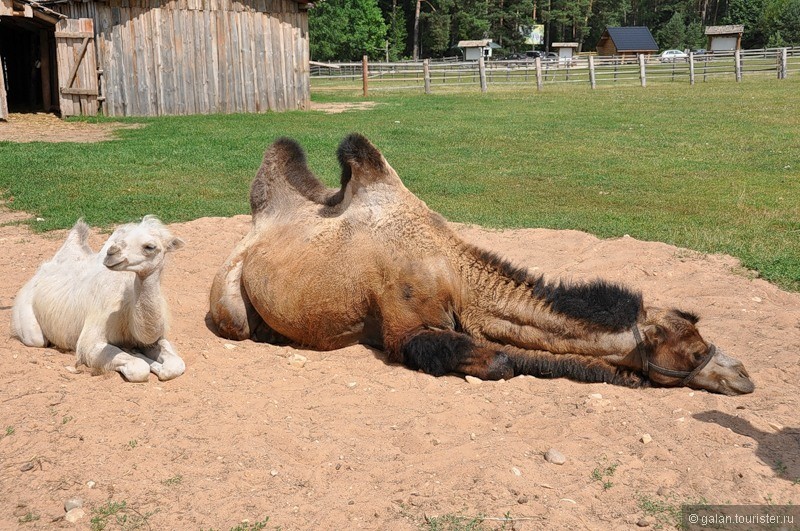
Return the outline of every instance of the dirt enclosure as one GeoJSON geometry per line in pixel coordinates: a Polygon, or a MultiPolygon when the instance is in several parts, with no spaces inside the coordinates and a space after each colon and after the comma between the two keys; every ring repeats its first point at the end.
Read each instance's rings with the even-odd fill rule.
{"type": "MultiPolygon", "coordinates": [[[[459,225],[463,237],[553,278],[608,278],[642,290],[648,304],[677,306],[701,314],[700,329],[708,339],[745,363],[758,388],[751,396],[726,397],[684,388],[632,390],[604,385],[520,377],[504,382],[473,382],[457,376],[435,378],[387,363],[380,353],[358,346],[328,353],[219,339],[206,326],[208,288],[217,268],[248,227],[249,216],[228,219],[206,218],[170,227],[188,245],[170,258],[162,283],[172,312],[171,340],[187,363],[187,373],[173,381],[127,384],[116,374],[93,376],[83,367],[75,367],[73,353],[25,347],[4,333],[0,339],[0,529],[107,529],[196,530],[265,529],[443,529],[458,516],[483,519],[480,529],[671,529],[682,503],[755,504],[800,504],[800,429],[798,391],[800,336],[800,295],[786,293],[744,271],[731,257],[703,255],[663,244],[624,238],[606,241],[575,231],[528,230],[494,231],[459,225]],[[565,456],[564,464],[549,463],[544,456],[551,447],[565,456]],[[75,499],[80,506],[66,517],[65,502],[75,499]]],[[[59,246],[65,232],[36,235],[17,223],[27,216],[0,209],[0,329],[9,331],[10,309],[17,290],[59,246]]],[[[0,124],[0,140],[108,140],[114,124],[63,123],[47,116],[27,115],[0,124]]],[[[97,249],[106,236],[95,231],[91,241],[97,249]]]]}
{"type": "MultiPolygon", "coordinates": [[[[700,313],[703,334],[745,364],[758,387],[751,396],[727,397],[684,388],[632,390],[613,386],[521,377],[501,382],[470,382],[456,375],[437,378],[386,363],[382,355],[360,345],[329,353],[222,340],[206,327],[207,297],[213,273],[248,227],[249,216],[228,219],[206,218],[170,227],[188,243],[167,263],[163,284],[173,317],[170,338],[187,363],[187,373],[171,382],[126,383],[116,374],[94,376],[74,364],[73,353],[25,347],[5,333],[0,341],[0,529],[99,529],[207,529],[256,528],[269,516],[266,528],[411,530],[439,525],[453,515],[484,516],[484,529],[619,529],[672,527],[681,503],[782,504],[800,503],[800,429],[798,394],[800,331],[800,295],[786,293],[742,270],[731,257],[702,255],[667,245],[624,238],[604,241],[580,232],[543,230],[491,231],[469,226],[457,227],[465,238],[552,277],[579,279],[600,276],[642,289],[649,304],[672,305],[700,313]],[[79,498],[76,524],[65,520],[65,500],[79,498]],[[562,465],[546,461],[543,454],[553,447],[566,457],[562,465]]],[[[60,245],[64,233],[37,235],[12,222],[21,215],[2,212],[0,223],[0,328],[7,331],[15,292],[60,245]]],[[[97,249],[106,236],[93,232],[92,243],[97,249]]]]}

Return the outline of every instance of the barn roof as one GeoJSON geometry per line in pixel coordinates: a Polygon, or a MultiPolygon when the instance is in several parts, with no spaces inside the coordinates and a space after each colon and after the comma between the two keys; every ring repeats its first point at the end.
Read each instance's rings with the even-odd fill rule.
{"type": "MultiPolygon", "coordinates": [[[[658,51],[659,47],[648,28],[644,26],[633,26],[629,27],[607,27],[606,32],[608,36],[613,42],[618,52],[658,51]]],[[[605,33],[601,38],[601,42],[605,36],[605,33]]]]}

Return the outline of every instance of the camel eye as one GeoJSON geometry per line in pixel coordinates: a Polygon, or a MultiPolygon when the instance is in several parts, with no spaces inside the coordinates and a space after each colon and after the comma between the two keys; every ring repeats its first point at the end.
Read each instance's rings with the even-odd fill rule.
{"type": "Polygon", "coordinates": [[[157,248],[155,244],[150,243],[144,245],[143,248],[146,252],[152,252],[156,250],[157,248]]]}

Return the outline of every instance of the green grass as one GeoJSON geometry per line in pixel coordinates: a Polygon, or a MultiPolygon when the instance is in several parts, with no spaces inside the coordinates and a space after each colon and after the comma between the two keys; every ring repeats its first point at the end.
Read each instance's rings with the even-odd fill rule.
{"type": "Polygon", "coordinates": [[[143,513],[128,505],[126,501],[118,502],[111,500],[92,510],[92,517],[90,521],[90,527],[91,531],[102,531],[107,528],[112,529],[119,529],[125,531],[132,531],[140,529],[151,529],[148,519],[155,514],[158,510],[147,513],[143,513]]]}
{"type": "MultiPolygon", "coordinates": [[[[350,131],[362,132],[376,144],[412,191],[449,219],[495,227],[542,227],[583,230],[605,238],[628,234],[638,239],[661,241],[703,252],[723,252],[740,258],[744,265],[784,288],[800,291],[800,112],[800,78],[717,81],[690,86],[681,82],[647,87],[604,87],[594,91],[582,86],[547,87],[542,93],[520,88],[445,94],[371,94],[381,105],[372,110],[329,114],[297,111],[279,114],[177,117],[130,120],[147,124],[144,128],[121,131],[119,141],[90,144],[0,143],[0,190],[13,208],[27,211],[44,220],[32,224],[37,231],[68,227],[81,215],[91,224],[108,226],[153,213],[168,222],[248,213],[247,189],[268,143],[280,136],[294,137],[307,149],[310,166],[331,186],[339,180],[334,152],[339,141],[350,131]]],[[[343,101],[346,95],[315,92],[314,101],[343,101]]]]}

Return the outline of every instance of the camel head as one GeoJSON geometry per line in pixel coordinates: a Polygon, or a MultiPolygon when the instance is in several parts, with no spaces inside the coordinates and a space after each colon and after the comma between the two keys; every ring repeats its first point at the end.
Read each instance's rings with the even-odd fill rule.
{"type": "Polygon", "coordinates": [[[701,389],[727,395],[747,394],[753,392],[755,387],[742,363],[703,339],[696,327],[699,318],[693,314],[674,309],[664,309],[648,308],[645,319],[641,327],[641,339],[637,348],[642,360],[642,369],[654,384],[671,387],[685,385],[695,389],[701,389]]]}
{"type": "Polygon", "coordinates": [[[114,271],[132,271],[142,278],[162,269],[166,253],[182,248],[185,243],[180,238],[174,237],[156,217],[149,215],[144,217],[141,223],[123,225],[114,232],[105,244],[101,253],[106,253],[103,262],[105,266],[114,271]]]}

